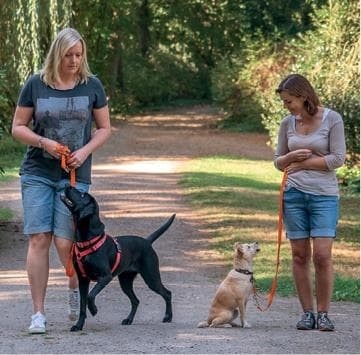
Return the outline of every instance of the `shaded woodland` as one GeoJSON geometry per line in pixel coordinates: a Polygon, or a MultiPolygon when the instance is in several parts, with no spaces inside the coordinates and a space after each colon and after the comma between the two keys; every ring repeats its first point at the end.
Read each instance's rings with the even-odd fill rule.
{"type": "Polygon", "coordinates": [[[88,48],[88,58],[92,72],[101,78],[106,88],[112,113],[125,115],[154,107],[208,102],[223,110],[225,119],[223,125],[242,131],[267,132],[274,145],[279,122],[285,113],[274,89],[282,77],[294,71],[306,75],[315,86],[324,104],[340,112],[345,120],[350,165],[358,161],[359,141],[359,2],[355,0],[188,0],[10,0],[0,0],[1,12],[0,38],[0,135],[8,135],[13,112],[21,86],[28,76],[40,69],[51,42],[58,31],[67,26],[75,27],[85,38],[88,48]]]}

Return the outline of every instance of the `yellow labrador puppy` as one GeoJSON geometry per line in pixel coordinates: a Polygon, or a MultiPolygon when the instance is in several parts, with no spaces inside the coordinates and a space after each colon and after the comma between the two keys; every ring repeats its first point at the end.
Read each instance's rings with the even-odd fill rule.
{"type": "Polygon", "coordinates": [[[238,242],[234,244],[234,267],[220,285],[216,293],[209,312],[208,319],[198,324],[198,328],[207,327],[220,327],[228,324],[233,327],[240,326],[233,322],[239,314],[241,323],[241,327],[248,328],[250,327],[245,318],[247,301],[253,290],[253,273],[252,262],[253,258],[260,249],[257,242],[248,244],[242,244],[238,242]]]}

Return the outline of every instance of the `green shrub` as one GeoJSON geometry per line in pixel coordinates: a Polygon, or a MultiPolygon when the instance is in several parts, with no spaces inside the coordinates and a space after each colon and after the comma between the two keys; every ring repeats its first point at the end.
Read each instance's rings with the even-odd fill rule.
{"type": "Polygon", "coordinates": [[[345,193],[350,194],[359,194],[360,190],[360,171],[358,167],[353,167],[343,166],[337,170],[337,177],[341,187],[345,193]]]}
{"type": "MultiPolygon", "coordinates": [[[[305,75],[311,82],[317,91],[322,103],[340,113],[344,119],[346,141],[348,156],[347,164],[351,166],[358,164],[360,147],[360,130],[359,119],[360,115],[359,100],[359,85],[358,62],[359,44],[358,40],[359,20],[358,3],[352,0],[340,1],[329,1],[329,4],[316,11],[314,22],[319,24],[317,29],[309,32],[297,41],[292,42],[283,50],[284,56],[291,52],[293,57],[286,69],[281,71],[283,76],[292,72],[296,72],[305,75]]],[[[270,134],[272,145],[276,144],[278,124],[284,112],[280,101],[273,103],[272,93],[268,91],[263,91],[264,98],[262,104],[266,112],[263,117],[263,121],[270,134]]],[[[272,72],[269,79],[273,84],[273,91],[277,86],[280,80],[279,73],[272,72]]],[[[275,62],[282,63],[282,57],[279,53],[275,62]]]]}

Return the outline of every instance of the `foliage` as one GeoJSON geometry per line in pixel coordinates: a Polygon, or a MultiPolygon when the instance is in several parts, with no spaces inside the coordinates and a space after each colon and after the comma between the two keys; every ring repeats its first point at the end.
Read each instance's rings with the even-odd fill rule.
{"type": "Polygon", "coordinates": [[[360,194],[360,171],[358,167],[353,167],[343,166],[337,170],[337,177],[341,187],[343,191],[347,194],[360,194]]]}
{"type": "Polygon", "coordinates": [[[358,40],[359,20],[359,7],[358,2],[351,0],[344,1],[338,0],[329,1],[323,7],[317,8],[314,3],[314,13],[310,13],[313,28],[283,42],[277,42],[264,40],[250,45],[229,60],[218,64],[213,72],[212,89],[214,101],[224,109],[228,121],[234,126],[251,122],[261,122],[270,134],[270,145],[275,146],[280,121],[287,113],[275,93],[275,89],[283,77],[292,72],[298,72],[308,77],[317,90],[323,104],[341,113],[345,122],[346,143],[348,151],[347,165],[352,166],[359,163],[359,118],[360,114],[359,105],[359,81],[358,64],[359,44],[358,40]]]}
{"type": "MultiPolygon", "coordinates": [[[[202,216],[202,222],[208,231],[209,245],[215,251],[225,260],[232,261],[233,243],[237,241],[245,242],[258,241],[261,247],[261,252],[255,259],[254,266],[257,271],[257,286],[264,291],[268,290],[274,276],[277,245],[278,200],[281,176],[270,161],[245,159],[245,158],[221,156],[197,159],[190,161],[182,172],[181,184],[187,199],[202,216]]],[[[346,196],[342,195],[340,201],[340,214],[338,234],[333,246],[334,256],[334,265],[336,276],[333,299],[359,302],[359,235],[360,231],[359,220],[359,196],[346,196]]],[[[291,265],[291,253],[289,243],[283,242],[281,248],[281,267],[278,284],[277,292],[283,296],[295,294],[293,283],[291,265]]]]}
{"type": "Polygon", "coordinates": [[[15,141],[12,137],[7,135],[3,135],[0,139],[0,167],[2,167],[6,176],[7,172],[15,167],[17,171],[25,152],[26,146],[20,143],[15,141]]]}
{"type": "Polygon", "coordinates": [[[305,1],[250,0],[245,2],[205,0],[166,1],[130,0],[89,1],[55,0],[3,1],[0,28],[0,61],[2,65],[0,92],[0,129],[8,131],[12,114],[20,87],[29,74],[40,68],[53,38],[59,29],[69,25],[77,28],[86,40],[91,70],[104,82],[112,112],[125,113],[146,106],[165,104],[175,100],[213,99],[227,113],[223,127],[234,126],[239,130],[268,130],[273,144],[283,110],[274,93],[274,88],[281,77],[290,71],[298,71],[307,75],[319,89],[323,102],[341,113],[344,118],[351,165],[355,163],[359,149],[358,98],[358,3],[354,0],[313,0],[305,1]]]}
{"type": "MultiPolygon", "coordinates": [[[[359,145],[360,133],[359,120],[360,112],[359,107],[358,62],[359,44],[357,35],[359,27],[358,3],[352,0],[346,1],[329,1],[328,5],[316,11],[314,22],[320,24],[317,29],[306,34],[297,41],[295,41],[284,49],[295,54],[288,68],[288,72],[298,72],[307,76],[317,90],[323,104],[341,113],[344,118],[346,142],[349,154],[348,165],[352,166],[358,163],[359,157],[359,145]]],[[[274,109],[264,114],[264,123],[270,133],[271,141],[275,146],[278,127],[278,123],[284,111],[281,107],[281,102],[273,106],[274,109]]],[[[269,105],[274,99],[270,92],[266,92],[264,105],[269,105]]],[[[273,88],[277,86],[279,79],[279,74],[272,74],[273,88]]],[[[284,69],[281,74],[287,74],[284,69]]]]}

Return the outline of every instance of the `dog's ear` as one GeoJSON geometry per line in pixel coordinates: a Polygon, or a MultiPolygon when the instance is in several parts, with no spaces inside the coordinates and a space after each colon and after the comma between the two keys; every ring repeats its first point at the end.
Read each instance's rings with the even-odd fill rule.
{"type": "Polygon", "coordinates": [[[80,211],[79,212],[79,220],[81,220],[91,215],[95,212],[94,206],[90,204],[86,206],[80,211]]]}
{"type": "Polygon", "coordinates": [[[96,201],[93,197],[89,195],[90,199],[90,202],[85,205],[79,212],[79,220],[83,219],[89,216],[97,213],[99,209],[98,205],[96,201]]]}
{"type": "Polygon", "coordinates": [[[236,242],[234,245],[234,249],[236,253],[240,255],[240,256],[243,255],[243,247],[241,243],[240,242],[236,242]]]}

